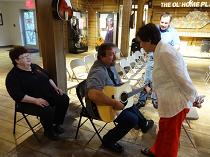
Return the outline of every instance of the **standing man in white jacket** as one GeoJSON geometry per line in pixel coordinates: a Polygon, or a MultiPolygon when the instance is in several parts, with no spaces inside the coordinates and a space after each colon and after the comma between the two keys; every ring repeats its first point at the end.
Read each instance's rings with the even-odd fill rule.
{"type": "Polygon", "coordinates": [[[190,78],[188,73],[183,59],[181,54],[172,46],[163,42],[162,42],[160,33],[157,27],[154,24],[150,23],[140,28],[137,34],[140,40],[140,44],[143,49],[147,52],[154,52],[154,57],[153,82],[153,90],[157,93],[158,106],[158,110],[160,118],[159,123],[159,130],[156,139],[155,144],[150,148],[143,149],[142,152],[145,155],[154,157],[177,157],[181,127],[182,123],[186,116],[191,106],[201,107],[201,103],[203,102],[203,98],[199,97],[195,88],[190,78]]]}

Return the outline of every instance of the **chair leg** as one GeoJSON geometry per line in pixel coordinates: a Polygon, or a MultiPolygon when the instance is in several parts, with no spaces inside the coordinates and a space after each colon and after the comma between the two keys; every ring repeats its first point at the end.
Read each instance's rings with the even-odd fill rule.
{"type": "Polygon", "coordinates": [[[95,131],[95,133],[88,142],[89,143],[95,135],[96,133],[101,141],[102,143],[103,141],[99,133],[100,133],[107,124],[107,122],[102,128],[101,127],[98,131],[94,124],[92,119],[90,117],[89,119],[95,131]]]}
{"type": "Polygon", "coordinates": [[[34,137],[36,138],[39,143],[40,141],[35,132],[33,128],[29,122],[25,114],[23,112],[22,114],[28,125],[33,133],[34,137]]]}
{"type": "Polygon", "coordinates": [[[196,149],[196,147],[191,138],[189,134],[183,124],[182,123],[182,128],[183,128],[188,138],[195,149],[196,149]]]}
{"type": "Polygon", "coordinates": [[[16,130],[16,119],[17,113],[15,109],[14,117],[13,130],[13,134],[15,134],[16,130]]]}
{"type": "Polygon", "coordinates": [[[81,115],[78,123],[76,134],[75,137],[75,139],[77,139],[78,133],[80,126],[82,117],[81,115]]]}
{"type": "Polygon", "coordinates": [[[190,124],[190,121],[186,119],[185,120],[188,125],[191,130],[192,128],[190,124]]]}

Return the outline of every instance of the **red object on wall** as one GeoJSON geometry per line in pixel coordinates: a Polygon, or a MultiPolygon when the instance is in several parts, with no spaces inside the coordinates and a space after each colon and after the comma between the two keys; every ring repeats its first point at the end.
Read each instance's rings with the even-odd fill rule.
{"type": "Polygon", "coordinates": [[[34,0],[26,0],[25,3],[25,7],[28,9],[35,9],[35,4],[34,0]]]}

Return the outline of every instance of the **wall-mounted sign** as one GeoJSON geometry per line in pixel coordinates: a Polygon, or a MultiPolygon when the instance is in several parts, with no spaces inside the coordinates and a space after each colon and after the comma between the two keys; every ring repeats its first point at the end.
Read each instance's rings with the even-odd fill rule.
{"type": "Polygon", "coordinates": [[[161,2],[161,7],[210,7],[210,2],[204,1],[199,2],[191,0],[184,2],[175,2],[177,1],[173,2],[161,2]]]}
{"type": "Polygon", "coordinates": [[[34,0],[26,0],[25,3],[25,7],[28,9],[35,9],[35,4],[34,0]]]}

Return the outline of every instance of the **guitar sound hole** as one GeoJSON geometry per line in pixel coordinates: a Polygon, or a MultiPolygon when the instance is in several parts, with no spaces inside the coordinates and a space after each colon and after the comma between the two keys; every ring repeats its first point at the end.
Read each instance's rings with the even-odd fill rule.
{"type": "Polygon", "coordinates": [[[120,97],[121,101],[125,106],[127,103],[128,96],[127,93],[123,92],[120,97]]]}

